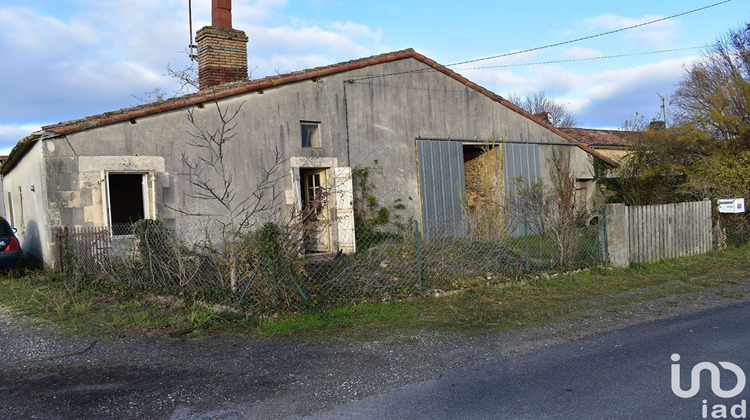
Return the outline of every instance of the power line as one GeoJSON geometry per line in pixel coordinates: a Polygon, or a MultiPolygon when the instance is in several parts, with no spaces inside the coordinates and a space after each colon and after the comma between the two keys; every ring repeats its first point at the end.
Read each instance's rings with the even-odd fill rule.
{"type": "Polygon", "coordinates": [[[568,44],[612,34],[624,31],[649,25],[693,13],[717,6],[726,3],[733,1],[731,0],[726,0],[715,3],[699,8],[643,23],[602,33],[597,34],[557,43],[506,53],[459,62],[446,65],[446,67],[450,67],[465,64],[481,61],[504,57],[545,49],[568,44]]]}
{"type": "MultiPolygon", "coordinates": [[[[603,36],[628,30],[644,26],[693,13],[733,1],[731,0],[725,0],[695,9],[647,22],[615,30],[589,36],[553,44],[512,52],[443,65],[445,67],[450,67],[514,55],[545,49],[603,36]]],[[[569,61],[588,60],[619,57],[628,55],[621,55],[584,59],[560,60],[554,61],[512,65],[503,65],[462,69],[460,70],[469,70],[485,68],[494,68],[518,66],[537,64],[545,64],[563,62],[569,61]]],[[[410,70],[385,74],[364,76],[348,80],[348,82],[398,75],[431,71],[435,69],[429,68],[424,69],[410,70]]],[[[652,54],[647,52],[645,53],[635,53],[631,55],[641,55],[652,54]]],[[[673,50],[664,50],[664,52],[678,51],[683,49],[675,49],[673,50]]],[[[700,46],[693,48],[684,48],[685,50],[690,49],[701,48],[700,46]]],[[[659,52],[653,52],[654,54],[659,52]]]]}
{"type": "Polygon", "coordinates": [[[569,59],[522,63],[500,65],[488,66],[482,66],[456,69],[454,70],[458,71],[485,69],[500,68],[517,67],[537,65],[555,64],[560,63],[584,61],[597,60],[627,57],[666,53],[689,50],[701,49],[711,47],[706,45],[704,46],[690,47],[670,49],[653,51],[633,53],[583,58],[569,59]]]}

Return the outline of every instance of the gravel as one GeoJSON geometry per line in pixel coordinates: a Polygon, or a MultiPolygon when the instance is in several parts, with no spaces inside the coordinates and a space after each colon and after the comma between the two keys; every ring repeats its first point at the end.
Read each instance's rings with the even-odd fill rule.
{"type": "Polygon", "coordinates": [[[741,284],[730,287],[677,296],[605,310],[590,310],[575,320],[547,326],[506,332],[463,333],[427,332],[400,334],[359,342],[335,338],[314,341],[230,337],[174,338],[152,333],[128,332],[111,339],[68,334],[52,326],[13,313],[0,305],[0,418],[80,418],[87,417],[202,419],[257,418],[299,418],[330,410],[339,405],[388,391],[408,384],[437,378],[457,368],[535,351],[544,347],[643,322],[674,317],[708,308],[745,301],[750,285],[741,284]]]}

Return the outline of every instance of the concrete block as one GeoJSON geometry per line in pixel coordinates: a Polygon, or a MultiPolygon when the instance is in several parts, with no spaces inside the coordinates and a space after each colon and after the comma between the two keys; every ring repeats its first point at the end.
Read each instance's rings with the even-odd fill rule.
{"type": "Polygon", "coordinates": [[[89,204],[87,205],[101,206],[102,204],[102,195],[101,188],[96,187],[98,188],[93,188],[89,190],[88,190],[90,194],[91,199],[89,204]]]}
{"type": "Polygon", "coordinates": [[[170,188],[171,186],[171,178],[169,173],[156,172],[155,177],[155,183],[157,187],[164,188],[170,188]]]}
{"type": "Polygon", "coordinates": [[[101,179],[101,174],[98,170],[94,172],[81,172],[78,177],[80,188],[94,188],[98,189],[100,185],[101,179]]]}
{"type": "Polygon", "coordinates": [[[81,191],[58,191],[58,196],[60,203],[61,207],[66,208],[77,208],[82,207],[81,196],[81,191]]]}
{"type": "Polygon", "coordinates": [[[60,212],[61,214],[61,221],[63,226],[79,226],[83,225],[84,219],[84,208],[62,208],[60,212]]]}
{"type": "Polygon", "coordinates": [[[606,227],[609,257],[610,264],[615,267],[629,267],[630,263],[630,251],[629,247],[630,243],[629,233],[628,208],[623,203],[607,205],[605,210],[606,214],[606,227]]]}
{"type": "Polygon", "coordinates": [[[91,205],[89,206],[85,206],[83,209],[84,214],[83,215],[85,223],[90,223],[98,226],[103,225],[103,209],[101,205],[91,205]]]}

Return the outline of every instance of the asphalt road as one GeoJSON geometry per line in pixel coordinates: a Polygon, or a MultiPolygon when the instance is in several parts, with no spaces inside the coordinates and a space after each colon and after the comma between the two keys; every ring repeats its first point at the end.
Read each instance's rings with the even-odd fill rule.
{"type": "MultiPolygon", "coordinates": [[[[750,301],[686,315],[700,305],[729,303],[714,294],[703,297],[692,306],[684,296],[622,308],[608,318],[597,312],[569,324],[482,335],[427,333],[388,336],[363,342],[329,341],[260,340],[243,337],[210,337],[188,340],[132,331],[108,339],[71,335],[14,315],[0,306],[0,419],[31,418],[160,418],[183,419],[288,418],[501,418],[610,419],[701,418],[703,398],[708,401],[709,418],[715,404],[725,404],[729,410],[750,395],[750,389],[727,401],[712,394],[708,374],[703,373],[700,392],[692,398],[678,398],[670,388],[671,354],[681,354],[682,389],[690,388],[690,371],[696,363],[729,361],[750,372],[750,301]],[[636,324],[623,328],[623,319],[636,324]],[[673,318],[648,321],[665,315],[673,318]]],[[[721,389],[730,390],[736,381],[728,371],[721,369],[721,389]]]]}
{"type": "MultiPolygon", "coordinates": [[[[553,346],[521,356],[492,360],[450,372],[437,379],[406,386],[382,396],[371,397],[312,417],[318,419],[341,418],[380,418],[439,419],[443,418],[616,419],[680,419],[703,418],[703,400],[707,401],[707,416],[724,415],[719,404],[726,407],[726,418],[733,418],[732,406],[737,417],[746,419],[749,414],[741,408],[742,400],[750,399],[750,386],[734,398],[721,399],[712,392],[708,373],[702,374],[700,391],[693,398],[679,398],[671,390],[671,356],[675,353],[680,355],[681,388],[687,390],[690,386],[690,372],[696,363],[728,361],[750,374],[750,303],[700,313],[672,320],[649,323],[553,346]]],[[[720,368],[722,389],[730,390],[738,383],[735,375],[720,368]]]]}

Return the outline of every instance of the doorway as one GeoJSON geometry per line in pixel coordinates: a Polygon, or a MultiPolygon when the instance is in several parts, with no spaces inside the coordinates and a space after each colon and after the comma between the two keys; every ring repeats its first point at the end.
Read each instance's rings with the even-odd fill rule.
{"type": "Polygon", "coordinates": [[[329,190],[327,180],[327,170],[319,168],[313,169],[300,169],[300,195],[302,199],[302,218],[304,229],[304,243],[305,251],[309,253],[322,253],[331,252],[330,232],[331,228],[329,209],[329,190]]]}

